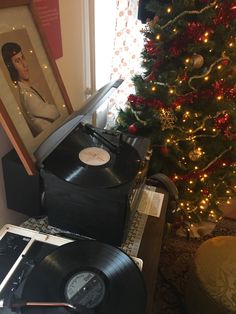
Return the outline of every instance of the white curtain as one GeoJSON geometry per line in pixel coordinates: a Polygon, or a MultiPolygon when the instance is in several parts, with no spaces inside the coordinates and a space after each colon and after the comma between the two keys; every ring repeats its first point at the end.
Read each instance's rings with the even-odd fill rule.
{"type": "Polygon", "coordinates": [[[125,105],[128,95],[134,92],[134,88],[131,79],[134,74],[141,72],[141,60],[140,55],[144,44],[141,29],[145,26],[137,19],[138,13],[138,0],[116,0],[116,12],[115,35],[113,49],[111,79],[115,79],[120,78],[125,80],[110,101],[110,120],[114,120],[117,110],[125,105]]]}

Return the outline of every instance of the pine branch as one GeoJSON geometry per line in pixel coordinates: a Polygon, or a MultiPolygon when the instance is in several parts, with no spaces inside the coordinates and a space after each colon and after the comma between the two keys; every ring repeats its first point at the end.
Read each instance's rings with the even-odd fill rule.
{"type": "Polygon", "coordinates": [[[197,79],[203,78],[211,73],[212,70],[215,65],[221,61],[226,59],[230,60],[231,59],[225,56],[222,57],[218,59],[213,63],[210,66],[208,70],[208,71],[201,75],[197,75],[190,77],[189,81],[188,79],[188,84],[191,89],[195,91],[197,91],[197,89],[191,85],[192,80],[197,79]]]}
{"type": "Polygon", "coordinates": [[[161,29],[164,29],[170,25],[174,23],[180,18],[184,16],[189,14],[190,15],[196,15],[200,14],[209,9],[210,9],[215,6],[217,2],[215,0],[214,2],[210,4],[202,9],[198,11],[198,10],[185,11],[180,14],[173,19],[166,23],[165,25],[161,26],[161,29]]]}

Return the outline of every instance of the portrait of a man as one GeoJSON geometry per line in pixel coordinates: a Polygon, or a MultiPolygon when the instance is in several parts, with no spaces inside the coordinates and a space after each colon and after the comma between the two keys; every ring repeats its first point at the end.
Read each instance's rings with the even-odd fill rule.
{"type": "Polygon", "coordinates": [[[44,95],[34,87],[34,83],[31,78],[31,70],[27,61],[24,51],[23,47],[17,42],[10,41],[4,43],[1,48],[1,52],[4,63],[9,73],[10,78],[15,87],[17,87],[18,92],[20,101],[21,110],[24,117],[34,137],[50,126],[54,121],[60,117],[60,113],[56,105],[47,101],[44,95]]]}

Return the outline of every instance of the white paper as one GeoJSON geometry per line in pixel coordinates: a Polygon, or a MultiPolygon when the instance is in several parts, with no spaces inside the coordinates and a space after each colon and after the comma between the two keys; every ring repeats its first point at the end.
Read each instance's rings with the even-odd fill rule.
{"type": "Polygon", "coordinates": [[[164,198],[164,194],[159,192],[156,192],[156,187],[152,186],[145,185],[144,189],[143,189],[138,207],[138,212],[149,215],[157,217],[160,217],[161,210],[164,198]]]}

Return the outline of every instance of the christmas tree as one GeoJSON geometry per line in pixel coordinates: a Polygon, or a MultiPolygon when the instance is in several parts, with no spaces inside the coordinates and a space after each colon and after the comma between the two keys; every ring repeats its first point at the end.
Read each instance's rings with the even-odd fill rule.
{"type": "Polygon", "coordinates": [[[229,202],[235,194],[235,186],[232,180],[235,176],[236,132],[236,1],[185,0],[181,1],[160,0],[149,2],[147,7],[149,11],[155,12],[154,18],[146,23],[142,32],[144,36],[145,42],[141,57],[143,73],[135,75],[133,79],[135,94],[129,95],[125,108],[120,109],[117,120],[117,128],[122,131],[150,137],[152,144],[153,151],[149,174],[161,172],[169,176],[175,183],[179,191],[180,199],[178,213],[186,223],[198,222],[204,219],[217,220],[221,214],[220,206],[222,202],[229,202]]]}

